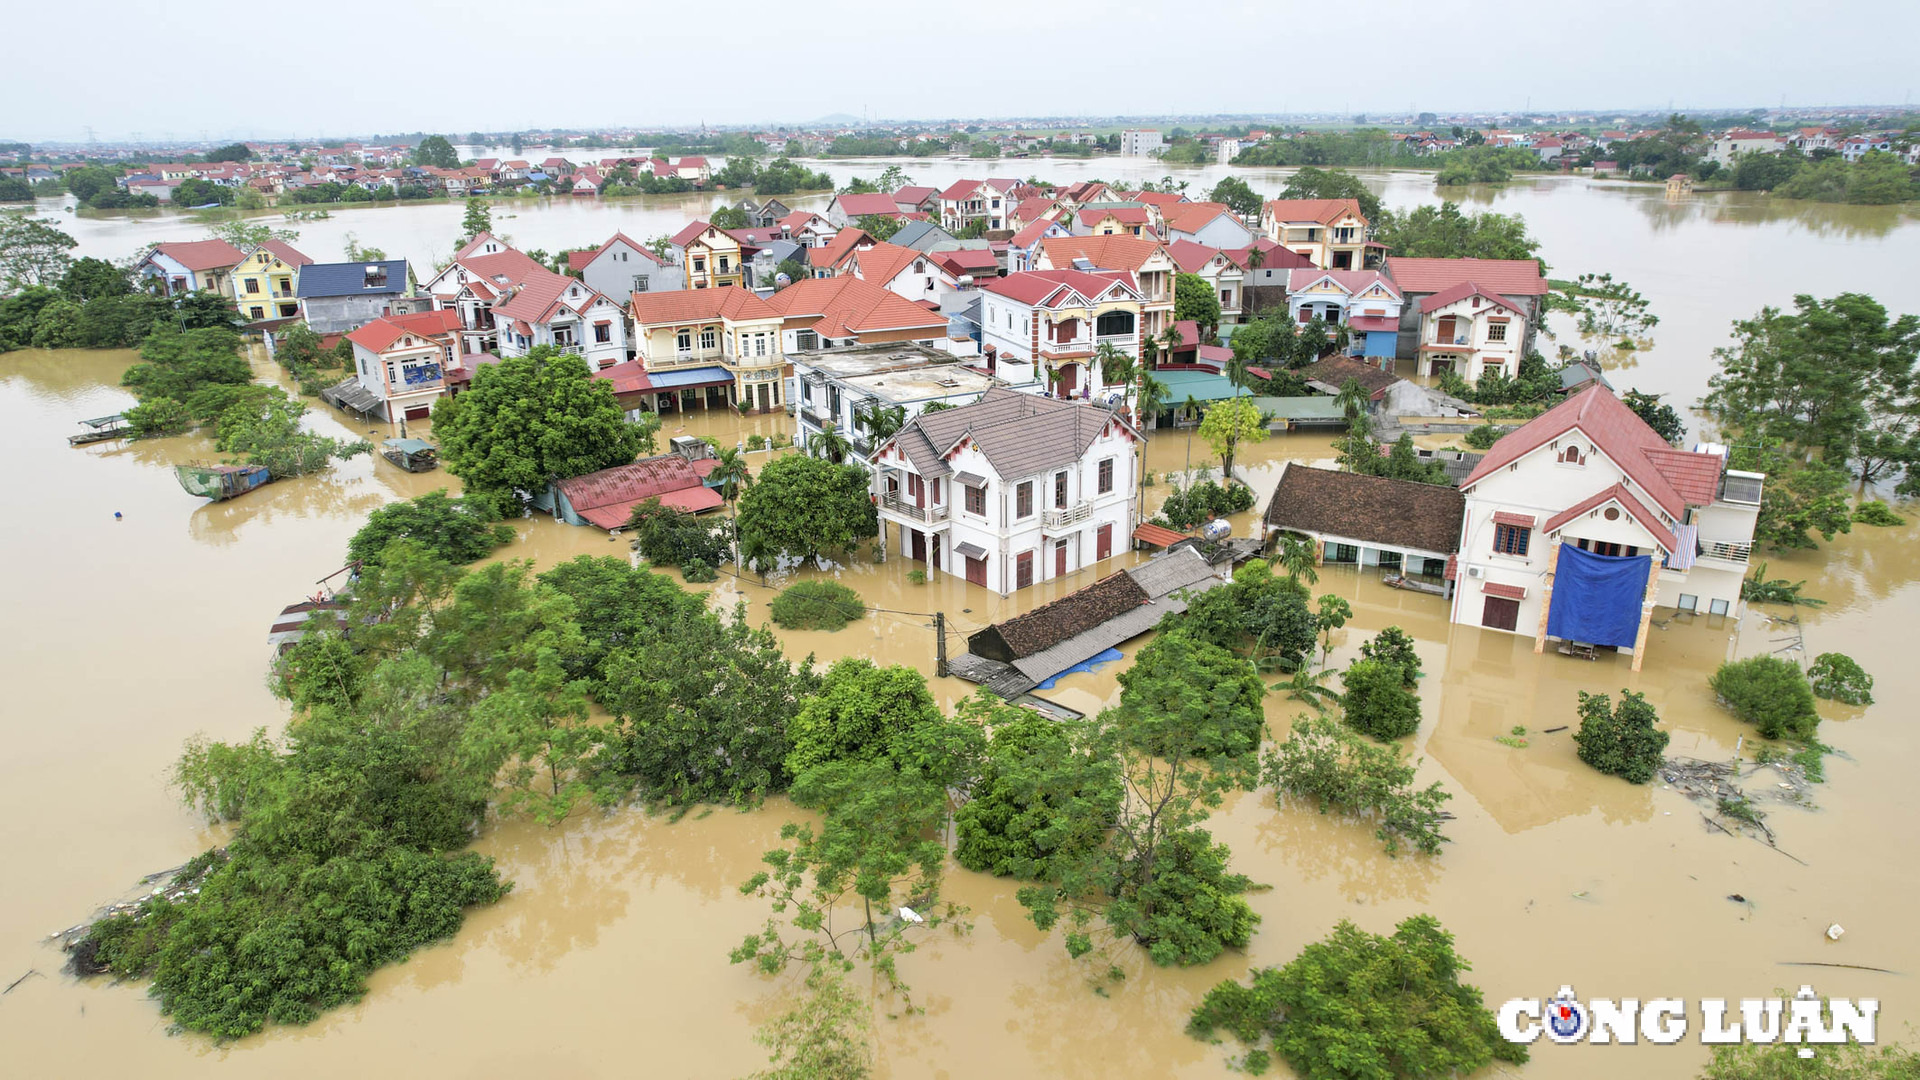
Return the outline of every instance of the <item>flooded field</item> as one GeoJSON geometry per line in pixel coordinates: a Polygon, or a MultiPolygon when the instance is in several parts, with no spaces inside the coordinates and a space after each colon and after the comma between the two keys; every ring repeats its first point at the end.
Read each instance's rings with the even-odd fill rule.
{"type": "MultiPolygon", "coordinates": [[[[458,937],[379,973],[361,1004],[230,1044],[176,1036],[139,988],[68,979],[47,935],[218,839],[166,789],[167,771],[188,735],[235,739],[287,716],[264,684],[271,616],[340,565],[347,540],[375,506],[459,482],[445,473],[408,474],[369,456],[214,507],[182,494],[169,467],[213,452],[202,437],[66,448],[75,421],[129,404],[116,382],[132,354],[19,352],[0,356],[0,439],[13,483],[0,544],[8,565],[0,645],[9,752],[0,757],[0,984],[38,970],[0,1001],[7,1076],[325,1077],[352,1074],[734,1077],[765,1062],[749,1035],[792,987],[726,964],[726,952],[765,912],[735,889],[776,841],[786,805],[662,820],[633,811],[580,817],[559,828],[501,824],[478,843],[517,885],[503,902],[474,912],[458,937]]],[[[1705,678],[1722,659],[1780,648],[1764,617],[1674,619],[1655,632],[1644,670],[1531,653],[1529,641],[1446,622],[1441,599],[1386,589],[1373,576],[1329,567],[1316,589],[1349,597],[1357,616],[1333,641],[1338,666],[1376,629],[1397,624],[1416,636],[1424,665],[1420,777],[1452,792],[1449,848],[1437,859],[1385,857],[1367,827],[1276,802],[1268,789],[1233,797],[1209,824],[1242,871],[1270,888],[1250,897],[1263,921],[1249,951],[1192,971],[1156,969],[1135,954],[1110,998],[1090,992],[1090,970],[1028,924],[1009,883],[954,870],[948,889],[975,914],[971,936],[936,939],[901,963],[927,1013],[875,1024],[886,1077],[1225,1076],[1221,1052],[1181,1033],[1187,1010],[1213,982],[1288,960],[1344,917],[1378,933],[1417,911],[1440,917],[1489,999],[1544,996],[1569,983],[1584,997],[1754,997],[1809,982],[1826,994],[1879,997],[1883,1038],[1916,1041],[1920,944],[1909,917],[1920,874],[1907,824],[1920,814],[1920,746],[1908,723],[1920,676],[1899,651],[1900,630],[1920,615],[1920,552],[1908,529],[1858,529],[1822,552],[1771,559],[1773,576],[1799,580],[1828,606],[1802,610],[1808,651],[1846,651],[1877,677],[1878,707],[1823,707],[1822,738],[1836,747],[1815,811],[1775,811],[1780,851],[1712,831],[1679,793],[1602,777],[1576,760],[1569,733],[1577,691],[1644,690],[1674,735],[1669,753],[1727,760],[1748,730],[1714,705],[1705,678]],[[1888,967],[1901,975],[1781,966],[1808,961],[1888,967]],[[1494,741],[1518,724],[1530,730],[1524,749],[1494,741]]],[[[1558,266],[1614,270],[1647,293],[1666,320],[1635,372],[1689,400],[1700,392],[1725,320],[1803,290],[1869,289],[1895,310],[1920,310],[1912,226],[1746,218],[1734,201],[1669,208],[1657,195],[1557,180],[1491,195],[1495,208],[1524,210],[1558,266]]],[[[779,633],[790,655],[867,656],[933,671],[932,611],[963,633],[1047,600],[1137,557],[1130,555],[1007,599],[948,577],[915,585],[902,558],[837,572],[881,613],[834,633],[779,633]]],[[[1693,1075],[1705,1053],[1692,1039],[1679,1047],[1538,1047],[1524,1075],[1557,1078],[1693,1075]]],[[[547,566],[579,554],[627,554],[625,543],[541,518],[518,522],[519,540],[501,554],[547,566]]],[[[1242,452],[1263,505],[1283,459],[1328,459],[1324,437],[1288,437],[1242,452]]],[[[724,442],[788,430],[786,418],[693,415],[662,434],[713,434],[724,442]]],[[[1086,712],[1116,700],[1119,664],[1064,679],[1049,696],[1086,712]]],[[[1151,442],[1149,467],[1159,475],[1208,462],[1204,443],[1164,431],[1151,442]]],[[[622,226],[618,212],[561,203],[579,235],[527,244],[582,242],[622,226]]],[[[755,578],[721,578],[716,603],[744,600],[757,623],[773,593],[755,578]]],[[[409,210],[338,213],[367,241],[405,250],[370,223],[409,210]]],[[[82,253],[122,254],[147,233],[84,237],[82,253]]],[[[1280,735],[1301,705],[1272,694],[1266,711],[1280,735]]],[[[971,688],[951,678],[933,688],[949,704],[971,688]]],[[[365,436],[322,408],[315,425],[365,436]]],[[[1389,196],[1419,182],[1386,176],[1389,196]]]]}

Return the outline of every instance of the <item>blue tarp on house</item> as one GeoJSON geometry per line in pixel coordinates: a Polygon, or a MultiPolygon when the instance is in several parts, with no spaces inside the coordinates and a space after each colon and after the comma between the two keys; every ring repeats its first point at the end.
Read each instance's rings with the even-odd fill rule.
{"type": "Polygon", "coordinates": [[[1652,563],[1651,556],[1611,556],[1596,554],[1566,543],[1559,548],[1546,634],[1564,640],[1619,647],[1633,648],[1637,641],[1643,602],[1652,563]]]}
{"type": "Polygon", "coordinates": [[[1364,337],[1363,347],[1356,355],[1374,358],[1392,358],[1396,356],[1398,331],[1368,331],[1359,336],[1364,337]]]}
{"type": "Polygon", "coordinates": [[[733,385],[735,376],[723,366],[706,366],[696,368],[648,373],[648,377],[654,391],[664,390],[733,385]]]}

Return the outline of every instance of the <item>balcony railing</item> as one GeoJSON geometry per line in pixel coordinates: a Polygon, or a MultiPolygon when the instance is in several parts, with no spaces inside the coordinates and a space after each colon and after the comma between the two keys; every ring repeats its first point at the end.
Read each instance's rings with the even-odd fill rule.
{"type": "Polygon", "coordinates": [[[1753,546],[1751,542],[1702,541],[1699,558],[1741,565],[1749,564],[1753,546]]]}
{"type": "Polygon", "coordinates": [[[927,523],[945,521],[948,516],[948,509],[942,506],[920,507],[904,501],[896,495],[889,494],[882,499],[882,509],[902,517],[927,523]]]}
{"type": "Polygon", "coordinates": [[[582,355],[584,347],[578,343],[562,343],[556,342],[555,346],[561,353],[569,355],[582,355]]]}
{"type": "Polygon", "coordinates": [[[1092,504],[1088,502],[1083,502],[1066,508],[1045,510],[1042,515],[1042,528],[1047,529],[1058,529],[1072,526],[1084,522],[1091,516],[1092,504]]]}
{"type": "Polygon", "coordinates": [[[677,351],[648,358],[647,366],[651,368],[664,368],[708,365],[725,362],[725,358],[719,348],[705,350],[677,351]]]}

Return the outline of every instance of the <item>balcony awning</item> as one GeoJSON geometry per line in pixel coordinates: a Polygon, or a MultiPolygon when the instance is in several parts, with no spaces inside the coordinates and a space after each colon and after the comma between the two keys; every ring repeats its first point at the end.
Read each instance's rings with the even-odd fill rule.
{"type": "Polygon", "coordinates": [[[957,484],[967,487],[979,487],[985,485],[985,478],[976,474],[962,472],[953,474],[952,480],[957,484]]]}
{"type": "Polygon", "coordinates": [[[1694,564],[1699,550],[1698,541],[1698,525],[1684,524],[1673,527],[1677,543],[1675,547],[1668,555],[1665,564],[1666,568],[1678,571],[1690,570],[1694,564]]]}
{"type": "Polygon", "coordinates": [[[969,542],[964,542],[956,545],[954,549],[957,554],[969,558],[984,558],[988,552],[982,547],[969,542]]]}
{"type": "Polygon", "coordinates": [[[648,372],[648,377],[655,390],[668,390],[732,385],[735,380],[733,374],[724,367],[716,366],[707,366],[680,370],[648,372]]]}

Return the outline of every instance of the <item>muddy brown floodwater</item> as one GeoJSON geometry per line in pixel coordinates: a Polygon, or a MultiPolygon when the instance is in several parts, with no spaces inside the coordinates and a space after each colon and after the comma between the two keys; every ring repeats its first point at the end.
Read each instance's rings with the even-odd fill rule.
{"type": "MultiPolygon", "coordinates": [[[[442,472],[413,476],[368,456],[216,506],[197,505],[171,479],[170,465],[212,453],[201,437],[68,449],[73,423],[129,404],[116,382],[132,353],[18,353],[0,356],[0,441],[8,467],[0,653],[7,753],[0,756],[0,984],[39,970],[0,1001],[0,1071],[11,1077],[336,1076],[354,1074],[732,1077],[765,1062],[749,1035],[793,987],[727,964],[725,954],[766,912],[736,892],[787,817],[784,803],[664,821],[635,811],[584,815],[556,829],[504,823],[478,843],[517,885],[502,903],[475,911],[457,937],[377,974],[361,1004],[230,1044],[176,1036],[140,988],[67,978],[48,935],[218,839],[166,789],[167,770],[190,734],[234,740],[287,717],[264,683],[270,617],[339,565],[347,539],[375,506],[458,482],[442,472]]],[[[1163,970],[1125,953],[1126,980],[1104,998],[1089,991],[1091,972],[1024,920],[1011,883],[954,870],[948,889],[975,914],[970,936],[936,938],[902,963],[926,1014],[875,1023],[883,1074],[890,1077],[1225,1076],[1221,1052],[1181,1033],[1187,1011],[1213,982],[1286,961],[1344,917],[1377,932],[1427,910],[1454,933],[1488,999],[1546,996],[1569,983],[1584,997],[1756,997],[1809,982],[1826,994],[1880,998],[1883,1039],[1907,1038],[1920,1014],[1920,940],[1910,920],[1920,872],[1910,825],[1920,811],[1920,753],[1909,722],[1920,676],[1900,641],[1920,611],[1913,529],[1860,529],[1820,553],[1772,558],[1772,569],[1830,604],[1802,611],[1808,650],[1849,652],[1878,678],[1874,708],[1823,708],[1823,738],[1838,748],[1814,811],[1775,810],[1780,852],[1711,831],[1679,793],[1602,777],[1577,761],[1568,732],[1577,691],[1644,690],[1674,735],[1670,753],[1726,760],[1745,729],[1714,705],[1704,680],[1721,659],[1779,648],[1763,617],[1673,619],[1655,634],[1644,670],[1532,654],[1527,640],[1446,623],[1440,599],[1386,589],[1371,576],[1329,568],[1317,588],[1349,597],[1357,616],[1334,640],[1337,666],[1374,630],[1397,624],[1415,635],[1425,667],[1420,777],[1454,793],[1447,851],[1436,859],[1384,856],[1368,827],[1276,802],[1268,790],[1233,797],[1210,824],[1243,871],[1270,888],[1251,897],[1263,920],[1249,950],[1196,970],[1163,970]],[[1902,975],[1780,966],[1784,960],[1872,965],[1902,975]],[[1530,729],[1525,749],[1494,741],[1517,724],[1530,729]]],[[[1764,296],[1726,296],[1713,243],[1693,247],[1697,270],[1632,280],[1664,305],[1659,380],[1692,398],[1705,380],[1705,349],[1672,350],[1667,342],[1717,343],[1728,317],[1800,288],[1824,293],[1913,255],[1911,227],[1765,219],[1740,202],[1671,210],[1638,193],[1573,198],[1593,237],[1578,265],[1604,269],[1650,258],[1618,237],[1699,232],[1732,243],[1726,274],[1839,265],[1843,281],[1772,283],[1764,296]]],[[[901,559],[836,572],[871,604],[904,612],[944,611],[961,633],[1050,599],[1136,557],[1130,555],[1006,600],[949,578],[914,585],[901,559]]],[[[933,630],[922,615],[877,614],[835,633],[780,633],[791,656],[868,656],[933,672],[933,630]]],[[[1705,1055],[1692,1037],[1680,1047],[1537,1047],[1531,1077],[1691,1076],[1705,1055]]],[[[548,566],[576,554],[627,554],[601,533],[534,519],[502,554],[548,566]]],[[[1268,441],[1245,456],[1263,504],[1282,460],[1330,457],[1324,437],[1268,441]]],[[[1050,696],[1087,712],[1114,701],[1121,664],[1064,679],[1050,696]]],[[[686,430],[730,441],[787,430],[785,418],[691,417],[686,430]]],[[[710,590],[763,622],[772,589],[726,576],[710,590]]],[[[1188,468],[1185,433],[1162,432],[1149,447],[1156,474],[1188,468]]],[[[1916,309],[1912,274],[1882,275],[1896,310],[1916,309]]],[[[1273,694],[1267,712],[1280,735],[1299,706],[1273,694]]],[[[319,406],[312,423],[339,433],[367,433],[319,406]]],[[[970,688],[954,679],[933,682],[949,704],[970,688]]]]}

